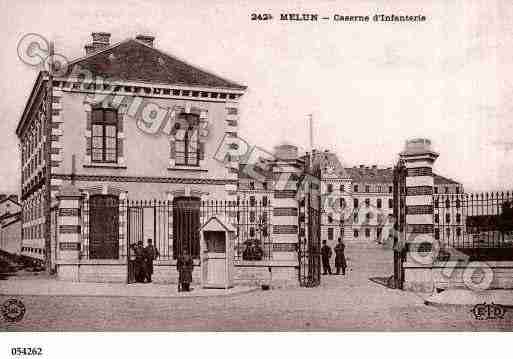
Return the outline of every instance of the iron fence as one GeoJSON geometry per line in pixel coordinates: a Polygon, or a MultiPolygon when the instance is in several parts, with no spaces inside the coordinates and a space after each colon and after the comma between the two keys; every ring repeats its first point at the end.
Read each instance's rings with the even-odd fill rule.
{"type": "Polygon", "coordinates": [[[513,194],[509,192],[480,193],[433,195],[433,212],[434,236],[443,247],[454,248],[475,258],[486,259],[504,259],[513,258],[513,194]]]}
{"type": "Polygon", "coordinates": [[[160,259],[167,260],[175,258],[178,253],[185,249],[195,257],[199,257],[199,229],[211,216],[218,216],[235,228],[234,260],[263,260],[272,259],[272,206],[269,200],[261,201],[254,200],[220,201],[215,200],[183,202],[160,200],[120,200],[117,206],[110,205],[105,208],[98,204],[91,206],[91,199],[83,202],[82,218],[83,222],[82,237],[82,258],[123,259],[130,255],[129,250],[130,246],[140,241],[145,244],[150,237],[160,254],[160,259]],[[112,252],[113,237],[118,242],[117,253],[112,252]],[[113,217],[118,217],[119,221],[112,221],[113,217]]]}

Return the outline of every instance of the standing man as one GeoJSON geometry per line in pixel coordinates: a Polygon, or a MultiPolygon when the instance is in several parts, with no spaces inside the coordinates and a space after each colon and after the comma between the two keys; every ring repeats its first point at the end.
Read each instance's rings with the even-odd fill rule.
{"type": "Polygon", "coordinates": [[[144,282],[144,280],[146,276],[145,271],[146,273],[145,266],[145,255],[144,251],[143,242],[142,240],[139,240],[136,245],[134,250],[135,254],[135,278],[136,282],[144,282]]]}
{"type": "Polygon", "coordinates": [[[153,261],[159,257],[159,253],[152,243],[152,239],[148,237],[147,241],[147,245],[144,249],[145,265],[146,271],[145,276],[148,283],[152,283],[153,265],[153,261]]]}
{"type": "Polygon", "coordinates": [[[190,291],[190,284],[192,281],[193,262],[192,257],[188,254],[186,250],[184,250],[182,255],[179,256],[177,260],[177,269],[179,273],[179,280],[178,291],[190,291]]]}
{"type": "Polygon", "coordinates": [[[321,249],[321,253],[323,269],[323,275],[329,274],[330,275],[332,274],[330,264],[330,260],[332,253],[332,251],[330,247],[326,245],[326,240],[323,240],[323,244],[321,249]]]}
{"type": "Polygon", "coordinates": [[[335,258],[336,274],[339,275],[340,273],[340,269],[342,269],[342,275],[345,275],[346,264],[345,253],[344,255],[345,245],[340,237],[339,239],[338,237],[338,243],[335,247],[334,249],[335,253],[335,258]]]}

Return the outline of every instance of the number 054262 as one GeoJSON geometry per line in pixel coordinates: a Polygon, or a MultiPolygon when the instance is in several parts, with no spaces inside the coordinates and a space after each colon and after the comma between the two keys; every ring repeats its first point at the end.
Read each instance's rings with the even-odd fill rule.
{"type": "Polygon", "coordinates": [[[42,348],[40,347],[12,347],[11,350],[11,355],[14,356],[35,356],[42,355],[42,348]]]}

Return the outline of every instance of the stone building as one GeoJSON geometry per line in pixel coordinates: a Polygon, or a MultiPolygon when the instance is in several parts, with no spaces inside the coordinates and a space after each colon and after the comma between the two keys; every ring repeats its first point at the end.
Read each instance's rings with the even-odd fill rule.
{"type": "Polygon", "coordinates": [[[21,254],[32,257],[38,258],[38,254],[33,251],[32,247],[29,247],[27,242],[24,247],[21,238],[21,207],[17,200],[17,195],[0,195],[0,250],[13,254],[21,254]]]}
{"type": "Polygon", "coordinates": [[[57,250],[76,252],[80,255],[85,274],[88,268],[85,258],[95,265],[95,274],[109,268],[101,266],[121,263],[127,252],[126,234],[123,225],[127,223],[126,212],[118,208],[118,203],[129,200],[165,199],[171,202],[178,198],[183,201],[235,199],[238,163],[213,158],[217,150],[228,154],[229,138],[236,136],[238,123],[238,102],[246,87],[193,66],[156,48],[153,36],[141,36],[110,45],[110,33],[92,33],[92,43],[85,46],[85,56],[70,62],[65,73],[39,73],[16,131],[21,146],[22,180],[21,196],[24,241],[30,237],[36,250],[54,267],[59,266],[63,272],[74,262],[55,257],[57,250]],[[73,186],[80,194],[80,210],[59,210],[73,219],[63,224],[57,224],[58,196],[64,186],[73,186]],[[57,231],[59,235],[80,233],[81,243],[56,243],[57,231]]]}
{"type": "MultiPolygon", "coordinates": [[[[389,236],[394,225],[393,210],[394,205],[393,192],[393,168],[380,168],[376,165],[368,166],[362,165],[344,168],[335,154],[329,151],[314,151],[314,157],[319,164],[322,172],[321,183],[323,203],[322,226],[322,239],[327,241],[330,246],[335,246],[338,238],[342,238],[346,241],[371,241],[384,242],[389,236]]],[[[433,173],[434,187],[434,193],[463,193],[463,186],[456,181],[433,173]]]]}
{"type": "MultiPolygon", "coordinates": [[[[257,182],[239,175],[239,160],[237,131],[240,119],[239,100],[247,88],[191,65],[156,48],[152,36],[141,36],[110,45],[110,33],[92,33],[92,43],[85,46],[86,55],[70,62],[65,73],[39,73],[16,131],[20,141],[22,170],[21,203],[24,241],[31,241],[47,264],[62,279],[78,281],[130,282],[130,246],[140,240],[153,239],[161,255],[155,263],[154,282],[176,281],[175,258],[183,251],[191,252],[196,267],[200,265],[199,238],[200,224],[217,214],[239,225],[234,251],[235,277],[238,282],[267,280],[271,268],[274,280],[298,283],[298,240],[308,235],[298,219],[302,212],[298,200],[298,181],[309,182],[303,175],[306,165],[294,146],[278,146],[275,158],[267,161],[269,181],[257,182]],[[241,209],[237,204],[248,201],[241,209]],[[287,178],[282,185],[279,178],[287,178]]],[[[197,281],[200,269],[193,271],[197,281]]]]}

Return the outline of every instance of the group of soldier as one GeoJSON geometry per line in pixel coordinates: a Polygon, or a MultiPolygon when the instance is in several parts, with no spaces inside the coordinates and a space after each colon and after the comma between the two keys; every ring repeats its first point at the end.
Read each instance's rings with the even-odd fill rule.
{"type": "MultiPolygon", "coordinates": [[[[160,254],[156,247],[152,244],[152,239],[148,239],[146,248],[143,245],[142,239],[135,244],[131,244],[131,255],[134,265],[134,271],[135,281],[139,283],[151,283],[154,269],[153,266],[153,261],[158,258],[160,254]]],[[[176,265],[179,274],[178,285],[178,291],[191,291],[190,284],[192,282],[193,260],[185,249],[182,254],[178,256],[176,265]]]]}
{"type": "Polygon", "coordinates": [[[158,251],[152,243],[152,239],[148,239],[146,248],[143,245],[143,241],[141,240],[131,246],[133,257],[134,255],[134,267],[135,281],[141,283],[147,282],[150,283],[152,282],[153,267],[153,261],[160,256],[158,251]]]}
{"type": "MultiPolygon", "coordinates": [[[[339,275],[342,269],[342,275],[345,275],[347,264],[344,251],[345,251],[345,245],[340,237],[337,244],[334,248],[335,255],[335,259],[336,275],[339,275]]],[[[323,240],[323,244],[321,248],[321,255],[323,270],[323,275],[332,274],[330,262],[330,259],[332,255],[332,249],[327,245],[326,240],[323,240]]]]}

